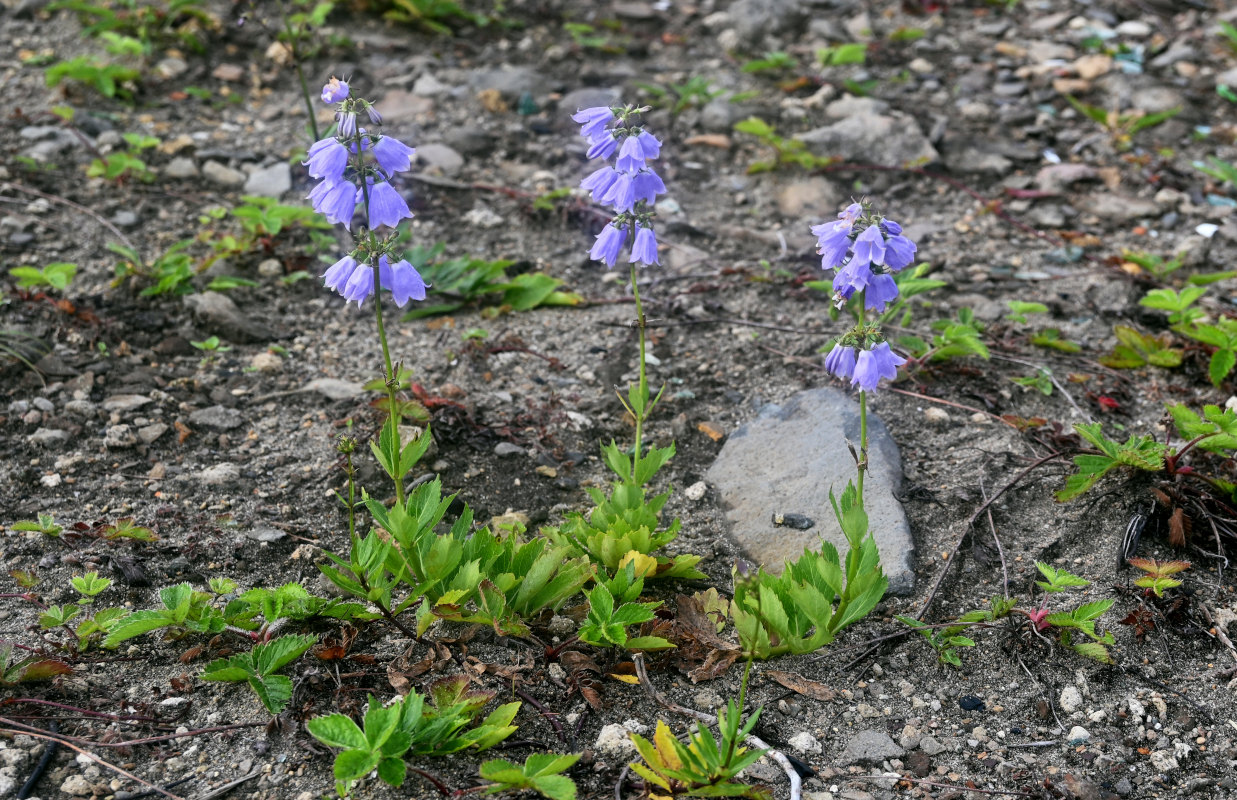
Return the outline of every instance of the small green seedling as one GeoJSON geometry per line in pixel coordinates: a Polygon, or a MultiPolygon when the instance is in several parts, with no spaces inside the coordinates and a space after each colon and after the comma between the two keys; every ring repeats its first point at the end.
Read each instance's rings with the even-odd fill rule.
{"type": "Polygon", "coordinates": [[[661,650],[675,647],[668,640],[656,636],[628,636],[627,627],[644,623],[654,619],[654,609],[660,606],[660,602],[644,603],[634,602],[624,603],[616,608],[614,596],[604,584],[597,584],[591,591],[586,593],[590,604],[588,615],[578,634],[580,641],[600,647],[621,647],[631,650],[661,650]]]}
{"type": "Polygon", "coordinates": [[[10,269],[8,273],[18,281],[17,286],[21,289],[28,289],[44,287],[61,291],[67,289],[78,271],[78,264],[63,262],[54,262],[41,268],[30,266],[21,266],[10,269]]]}
{"type": "Polygon", "coordinates": [[[104,648],[113,648],[125,641],[155,630],[166,629],[173,635],[191,632],[214,634],[224,630],[225,622],[220,612],[210,605],[212,594],[194,591],[189,583],[182,583],[159,590],[159,597],[164,608],[159,609],[135,611],[124,616],[110,630],[103,643],[104,648]]]}
{"type": "Polygon", "coordinates": [[[718,714],[719,738],[715,738],[709,726],[700,724],[690,733],[688,744],[683,744],[660,719],[651,742],[634,733],[629,734],[643,761],[630,764],[631,769],[646,780],[651,797],[742,797],[751,800],[771,800],[772,795],[765,787],[746,785],[738,781],[741,772],[763,756],[766,751],[746,749],[742,744],[760,717],[759,709],[743,723],[739,706],[732,699],[718,714]]]}
{"type": "Polygon", "coordinates": [[[958,647],[975,647],[975,641],[959,634],[969,626],[961,625],[955,625],[942,628],[936,628],[912,617],[899,615],[895,618],[916,630],[938,654],[938,661],[942,664],[946,664],[956,667],[961,667],[962,663],[957,651],[958,647]]]}
{"type": "Polygon", "coordinates": [[[855,64],[864,64],[866,59],[867,45],[863,43],[855,42],[820,48],[816,51],[817,62],[823,67],[828,67],[855,64]]]}
{"type": "Polygon", "coordinates": [[[1142,571],[1144,575],[1135,580],[1135,585],[1148,590],[1158,598],[1162,598],[1165,591],[1180,587],[1183,582],[1170,576],[1183,572],[1192,566],[1190,562],[1184,561],[1160,561],[1155,559],[1141,558],[1129,558],[1128,563],[1132,566],[1142,571]]]}
{"type": "Polygon", "coordinates": [[[741,67],[742,72],[752,74],[767,72],[779,72],[792,70],[797,67],[797,62],[794,57],[783,51],[767,51],[762,58],[747,61],[741,67]]]}
{"type": "Polygon", "coordinates": [[[550,753],[542,754],[529,754],[523,765],[499,759],[484,762],[480,768],[480,778],[494,783],[485,790],[489,794],[507,791],[534,791],[551,800],[575,800],[577,791],[575,783],[568,777],[562,774],[579,760],[580,755],[559,755],[550,753]]]}
{"type": "Polygon", "coordinates": [[[156,541],[157,537],[153,531],[146,527],[136,525],[134,518],[122,518],[102,528],[102,537],[107,540],[112,541],[120,539],[129,539],[150,542],[156,541]]]}
{"type": "Polygon", "coordinates": [[[96,572],[92,571],[82,575],[71,578],[71,584],[83,597],[80,603],[87,604],[93,602],[93,598],[109,587],[114,582],[110,579],[100,577],[96,572]]]}
{"type": "Polygon", "coordinates": [[[521,704],[514,702],[499,706],[481,722],[473,724],[486,704],[494,697],[494,693],[469,691],[467,676],[444,678],[430,686],[429,698],[415,691],[384,706],[371,696],[361,727],[350,718],[338,713],[310,720],[306,726],[311,735],[327,746],[340,749],[334,764],[337,792],[344,797],[354,782],[376,769],[381,781],[398,788],[404,783],[407,768],[403,760],[405,753],[417,756],[446,756],[468,749],[484,751],[502,742],[516,730],[512,722],[521,704]]]}
{"type": "Polygon", "coordinates": [[[53,515],[49,514],[39,513],[37,521],[24,520],[15,523],[11,526],[14,531],[29,532],[38,532],[50,538],[58,538],[64,528],[55,522],[53,515]]]}
{"type": "Polygon", "coordinates": [[[247,682],[269,713],[274,714],[281,712],[291,698],[293,686],[290,678],[275,673],[314,645],[318,639],[312,635],[288,635],[255,646],[251,652],[236,655],[226,659],[219,659],[207,665],[201,676],[202,680],[228,682],[247,682]]]}
{"type": "Polygon", "coordinates": [[[1039,368],[1034,376],[1028,376],[1012,377],[1011,380],[1015,383],[1025,388],[1032,388],[1038,391],[1045,396],[1051,396],[1053,392],[1054,388],[1051,371],[1045,368],[1039,368]]]}
{"type": "Polygon", "coordinates": [[[1010,310],[1004,319],[1021,324],[1028,324],[1028,315],[1033,314],[1041,314],[1049,312],[1048,306],[1037,302],[1028,302],[1013,300],[1009,300],[1007,304],[1010,310]]]}

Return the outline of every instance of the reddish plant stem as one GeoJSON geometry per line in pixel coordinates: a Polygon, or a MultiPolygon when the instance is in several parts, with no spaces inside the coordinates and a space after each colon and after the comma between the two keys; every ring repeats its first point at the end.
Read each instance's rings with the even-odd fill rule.
{"type": "Polygon", "coordinates": [[[48,706],[62,710],[76,712],[87,716],[108,719],[116,721],[130,721],[139,722],[162,723],[167,721],[155,718],[132,715],[116,715],[103,712],[98,712],[83,708],[55,702],[38,698],[8,698],[0,702],[0,706],[20,704],[34,704],[48,706]]]}
{"type": "MultiPolygon", "coordinates": [[[[17,723],[18,729],[11,729],[3,732],[15,734],[23,734],[67,747],[87,757],[108,769],[142,785],[146,786],[167,797],[171,800],[184,800],[183,798],[155,785],[120,767],[109,762],[60,736],[51,735],[35,728],[17,723]]],[[[9,725],[9,721],[0,717],[0,725],[9,725]]],[[[266,723],[257,723],[263,725],[266,723]]]]}

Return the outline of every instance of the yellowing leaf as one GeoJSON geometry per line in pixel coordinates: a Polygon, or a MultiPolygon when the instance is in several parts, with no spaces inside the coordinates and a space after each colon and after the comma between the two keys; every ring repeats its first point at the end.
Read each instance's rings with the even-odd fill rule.
{"type": "Polygon", "coordinates": [[[611,673],[609,677],[629,685],[637,685],[639,682],[638,676],[633,675],[615,674],[611,673]]]}
{"type": "Polygon", "coordinates": [[[658,563],[656,558],[642,553],[636,550],[630,550],[621,558],[617,565],[617,570],[623,570],[628,563],[634,563],[635,577],[648,577],[653,575],[657,572],[658,563]]]}
{"type": "Polygon", "coordinates": [[[663,762],[668,769],[677,770],[681,769],[683,765],[677,753],[678,741],[664,721],[658,720],[654,738],[654,742],[663,762]]]}

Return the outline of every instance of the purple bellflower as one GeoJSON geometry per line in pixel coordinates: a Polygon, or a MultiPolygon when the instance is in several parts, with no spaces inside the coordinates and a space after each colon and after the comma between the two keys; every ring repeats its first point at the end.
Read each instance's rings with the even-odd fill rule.
{"type": "MultiPolygon", "coordinates": [[[[389,182],[383,181],[373,183],[369,190],[369,204],[368,211],[369,225],[370,229],[376,229],[381,225],[386,225],[393,228],[397,227],[401,219],[413,217],[406,202],[389,182]]],[[[364,194],[358,189],[355,196],[360,199],[364,194]]]]}
{"type": "Polygon", "coordinates": [[[617,226],[612,222],[606,225],[598,236],[590,252],[590,258],[597,261],[601,261],[609,267],[613,267],[626,238],[627,227],[622,225],[617,226]]]}
{"type": "Polygon", "coordinates": [[[323,86],[321,98],[324,103],[332,104],[341,102],[349,96],[350,91],[348,83],[337,78],[333,77],[323,86]]]}
{"type": "Polygon", "coordinates": [[[612,185],[618,180],[619,176],[615,169],[607,164],[592,173],[581,182],[580,187],[590,193],[595,201],[600,202],[612,185]]]}
{"type": "Polygon", "coordinates": [[[375,160],[388,175],[408,171],[411,167],[411,158],[415,153],[415,149],[408,146],[393,137],[384,135],[373,141],[374,137],[370,137],[370,148],[375,160]]]}
{"type": "Polygon", "coordinates": [[[608,131],[605,131],[589,139],[590,147],[586,154],[589,159],[599,158],[608,159],[611,157],[619,145],[618,139],[608,131]]]}
{"type": "Polygon", "coordinates": [[[358,267],[358,263],[354,257],[349,255],[342,258],[329,268],[322,276],[326,287],[341,294],[353,272],[358,267]]]}
{"type": "Polygon", "coordinates": [[[604,107],[594,107],[580,110],[572,116],[573,121],[582,124],[581,135],[591,138],[602,133],[611,121],[616,118],[612,108],[604,107]]]}
{"type": "Polygon", "coordinates": [[[356,204],[357,189],[349,182],[341,181],[333,184],[323,181],[309,195],[315,210],[323,214],[331,224],[339,224],[350,227],[356,204]]]}
{"type": "Polygon", "coordinates": [[[333,137],[329,137],[315,143],[309,150],[307,154],[307,160],[301,163],[308,166],[309,175],[332,184],[342,180],[347,164],[349,153],[346,147],[333,137]]]}
{"type": "Polygon", "coordinates": [[[364,262],[354,270],[341,293],[347,302],[356,302],[358,307],[373,293],[374,285],[373,266],[364,262]]]}
{"type": "Polygon", "coordinates": [[[650,227],[641,226],[637,228],[634,242],[631,249],[629,263],[640,263],[646,265],[659,264],[655,231],[650,227]]]}
{"type": "Polygon", "coordinates": [[[822,255],[822,269],[834,269],[841,265],[850,246],[850,235],[857,220],[862,211],[862,206],[858,203],[853,203],[837,215],[839,222],[827,223],[811,227],[812,233],[818,237],[818,252],[822,255]]]}
{"type": "Polygon", "coordinates": [[[853,375],[856,362],[855,348],[838,342],[828,354],[825,360],[825,367],[832,374],[844,380],[850,380],[853,375]]]}
{"type": "Polygon", "coordinates": [[[898,367],[906,363],[906,359],[899,356],[891,350],[887,342],[882,342],[869,349],[861,350],[857,356],[853,371],[852,385],[858,385],[861,390],[870,392],[875,390],[881,378],[890,379],[896,378],[898,367]]]}
{"type": "Polygon", "coordinates": [[[352,111],[341,111],[336,113],[338,135],[344,138],[352,138],[356,133],[356,113],[352,111]]]}
{"type": "Polygon", "coordinates": [[[322,275],[324,285],[359,306],[378,289],[390,291],[393,300],[402,308],[411,300],[425,300],[427,286],[420,274],[410,262],[391,253],[395,240],[394,234],[381,238],[372,232],[383,226],[394,228],[412,214],[405,199],[391,183],[391,176],[410,169],[414,150],[396,138],[379,134],[357,127],[357,114],[363,109],[372,125],[382,125],[382,117],[368,100],[352,97],[347,83],[334,78],[322,88],[323,102],[338,103],[336,135],[315,143],[308,153],[305,163],[311,176],[321,181],[308,194],[314,209],[323,214],[329,222],[351,228],[356,206],[365,200],[367,229],[357,234],[356,248],[329,267],[322,275]]]}

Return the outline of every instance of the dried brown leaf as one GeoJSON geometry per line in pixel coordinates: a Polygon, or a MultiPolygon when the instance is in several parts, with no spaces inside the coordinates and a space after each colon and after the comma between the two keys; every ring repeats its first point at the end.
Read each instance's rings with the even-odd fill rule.
{"type": "Polygon", "coordinates": [[[1186,543],[1186,538],[1191,526],[1190,519],[1186,516],[1183,508],[1179,507],[1174,510],[1169,519],[1169,540],[1171,545],[1175,547],[1184,547],[1186,543]]]}
{"type": "Polygon", "coordinates": [[[561,653],[558,660],[568,674],[569,689],[573,689],[579,693],[594,710],[600,711],[603,705],[599,689],[601,685],[601,669],[591,657],[579,651],[569,650],[561,653]]]}
{"type": "Polygon", "coordinates": [[[431,670],[439,659],[435,650],[431,648],[424,658],[416,662],[410,660],[411,649],[389,663],[387,667],[387,677],[390,684],[401,696],[406,696],[411,690],[411,679],[419,676],[431,670]]]}
{"type": "Polygon", "coordinates": [[[767,670],[763,674],[772,679],[784,687],[803,696],[822,701],[830,701],[836,698],[836,692],[825,684],[809,679],[797,674],[783,671],[767,670]]]}
{"type": "Polygon", "coordinates": [[[675,666],[687,675],[695,683],[720,677],[741,655],[739,645],[721,637],[718,631],[717,614],[706,610],[705,604],[709,600],[700,596],[677,595],[675,602],[676,617],[668,624],[663,623],[656,633],[675,644],[674,659],[675,666]]]}

